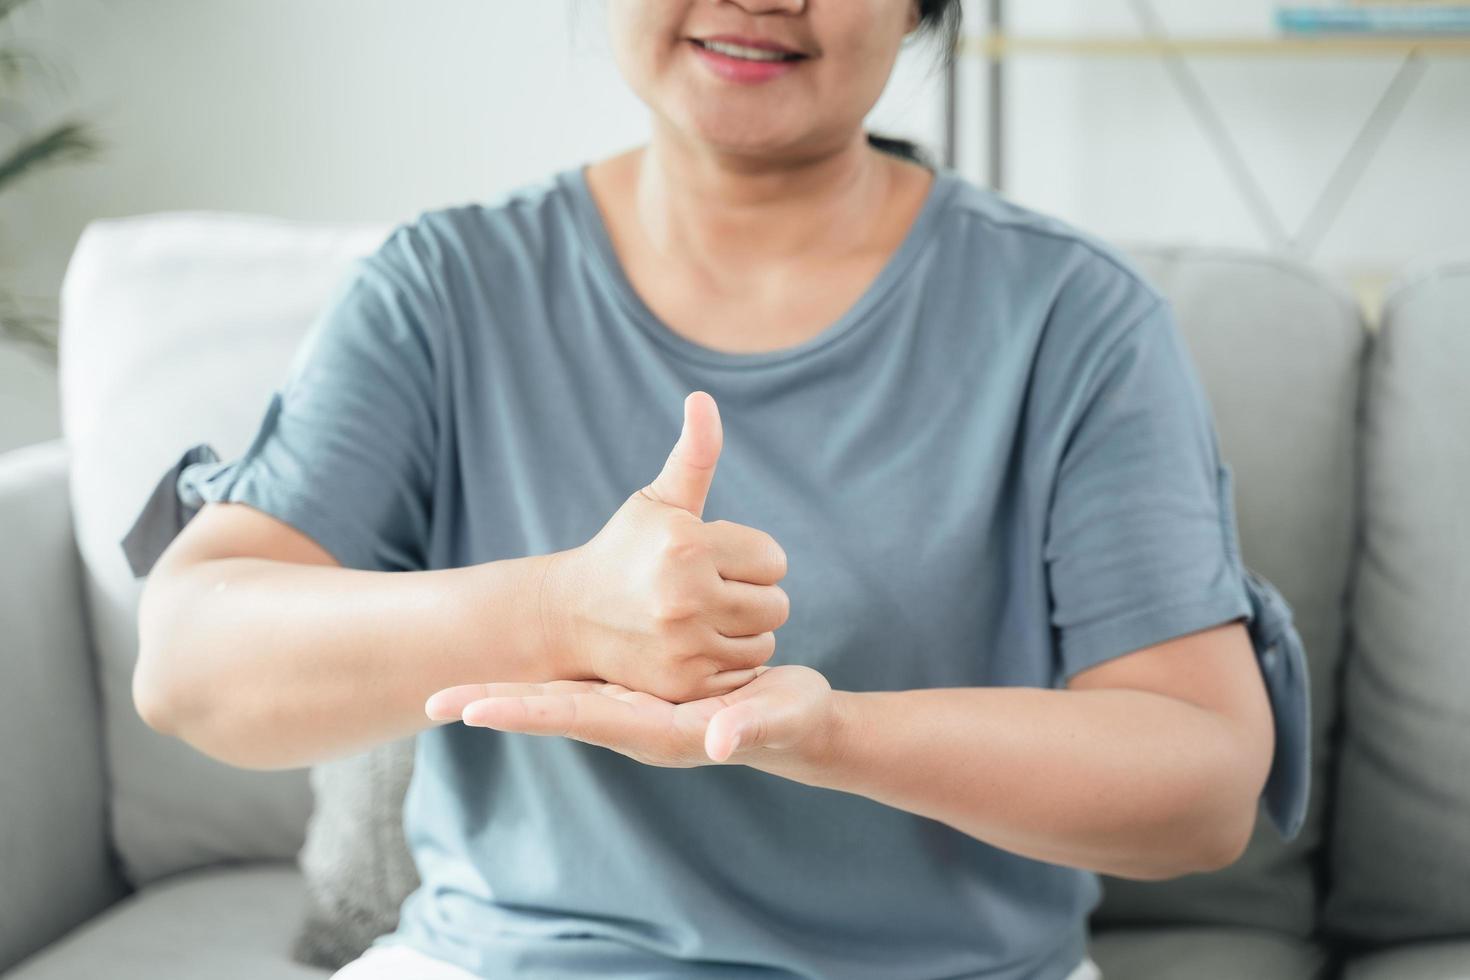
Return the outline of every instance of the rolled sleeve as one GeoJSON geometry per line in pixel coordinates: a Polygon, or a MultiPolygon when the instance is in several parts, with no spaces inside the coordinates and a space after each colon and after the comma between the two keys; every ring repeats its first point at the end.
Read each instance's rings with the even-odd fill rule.
{"type": "Polygon", "coordinates": [[[1210,406],[1167,305],[1159,303],[1112,339],[1093,365],[1077,374],[1081,389],[1068,422],[1068,434],[1058,466],[1047,524],[1045,559],[1062,674],[1066,678],[1107,659],[1248,614],[1249,604],[1238,565],[1224,491],[1228,476],[1219,456],[1210,406]]]}
{"type": "Polygon", "coordinates": [[[392,264],[410,248],[406,228],[400,228],[375,255],[358,259],[294,354],[283,386],[272,395],[247,449],[237,459],[225,460],[206,442],[189,447],[163,475],[121,543],[134,576],[146,575],[173,538],[209,502],[242,502],[281,520],[312,538],[344,567],[391,572],[425,567],[437,444],[434,300],[392,264]]]}
{"type": "Polygon", "coordinates": [[[1048,515],[1045,555],[1059,673],[1065,680],[1101,662],[1191,633],[1241,619],[1245,620],[1270,700],[1277,731],[1275,755],[1263,797],[1268,814],[1284,838],[1294,837],[1303,821],[1309,784],[1309,717],[1305,658],[1286,603],[1270,583],[1245,567],[1239,553],[1231,469],[1221,458],[1211,408],[1186,346],[1166,304],[1160,303],[1109,341],[1091,368],[1076,375],[1086,381],[1075,401],[1048,515]]]}

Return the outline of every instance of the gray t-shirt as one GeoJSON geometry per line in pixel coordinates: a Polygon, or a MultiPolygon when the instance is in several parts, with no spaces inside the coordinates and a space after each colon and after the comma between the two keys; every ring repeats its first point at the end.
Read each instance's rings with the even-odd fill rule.
{"type": "MultiPolygon", "coordinates": [[[[1286,602],[1238,556],[1230,467],[1221,460],[1210,405],[1167,303],[1112,249],[942,169],[905,240],[857,302],[808,341],[772,352],[724,353],[681,336],[659,320],[631,287],[578,166],[488,201],[423,212],[358,262],[308,334],[245,453],[229,462],[196,445],[176,465],[179,477],[129,551],[141,571],[205,501],[244,501],[306,532],[348,567],[393,571],[455,567],[564,549],[589,541],[628,495],[658,474],[680,431],[684,396],[701,388],[718,400],[725,444],[703,515],[769,531],[788,553],[791,609],[770,664],[809,664],[841,690],[990,686],[1058,687],[1087,666],[1196,630],[1247,616],[1279,733],[1264,804],[1279,832],[1295,837],[1308,795],[1307,669],[1286,602]]],[[[506,733],[454,723],[421,732],[403,820],[423,884],[403,903],[399,930],[377,941],[407,943],[487,977],[769,977],[1057,980],[1084,958],[1088,915],[1101,896],[1096,874],[1008,853],[938,822],[852,794],[808,786],[737,765],[661,769],[567,738],[506,733]]]]}

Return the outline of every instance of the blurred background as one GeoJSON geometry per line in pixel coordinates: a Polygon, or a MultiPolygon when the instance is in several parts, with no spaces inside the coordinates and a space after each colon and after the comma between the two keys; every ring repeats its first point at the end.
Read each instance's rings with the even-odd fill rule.
{"type": "MultiPolygon", "coordinates": [[[[600,0],[512,3],[473,0],[1,0],[0,42],[22,55],[1,60],[0,155],[75,120],[97,149],[61,146],[0,185],[0,282],[9,337],[0,371],[0,447],[51,438],[59,432],[54,381],[43,349],[14,340],[55,326],[58,287],[79,234],[90,219],[168,210],[246,211],[310,220],[393,221],[439,205],[491,197],[506,188],[639,142],[646,134],[645,110],[620,80],[606,45],[600,0]]],[[[1465,247],[1470,228],[1470,35],[1411,43],[1395,36],[1314,35],[1288,22],[1273,0],[1033,0],[1025,4],[968,3],[966,45],[950,80],[931,41],[911,47],[870,120],[872,129],[914,138],[972,178],[1114,241],[1226,245],[1289,252],[1344,278],[1374,314],[1381,286],[1409,265],[1465,247]]]]}

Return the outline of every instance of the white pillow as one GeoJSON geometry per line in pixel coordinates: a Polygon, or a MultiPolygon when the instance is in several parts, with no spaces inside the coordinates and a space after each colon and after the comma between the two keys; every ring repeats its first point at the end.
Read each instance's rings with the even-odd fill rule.
{"type": "Polygon", "coordinates": [[[71,450],[71,500],[98,665],[110,783],[110,825],[125,875],[136,887],[167,874],[230,859],[294,858],[303,841],[312,801],[306,770],[257,772],[230,767],[145,726],[131,701],[131,675],[137,652],[136,607],[143,580],[134,579],[119,543],[163,474],[194,444],[207,443],[228,460],[246,448],[297,346],[353,258],[374,251],[392,229],[384,224],[312,224],[265,216],[203,212],[176,212],[97,221],[85,228],[68,266],[61,293],[60,367],[62,430],[71,450]]]}

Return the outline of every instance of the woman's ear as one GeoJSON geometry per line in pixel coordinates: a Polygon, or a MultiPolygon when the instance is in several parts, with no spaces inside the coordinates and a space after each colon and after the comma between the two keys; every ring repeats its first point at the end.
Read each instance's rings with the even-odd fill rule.
{"type": "Polygon", "coordinates": [[[921,0],[912,0],[909,6],[909,14],[907,27],[905,34],[911,34],[919,25],[922,19],[921,0]]]}

